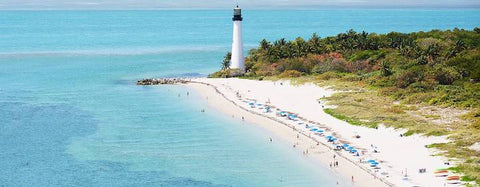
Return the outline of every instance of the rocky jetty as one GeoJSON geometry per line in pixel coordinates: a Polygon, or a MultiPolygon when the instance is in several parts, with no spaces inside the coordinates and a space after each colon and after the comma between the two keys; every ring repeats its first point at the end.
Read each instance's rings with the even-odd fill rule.
{"type": "Polygon", "coordinates": [[[184,84],[189,82],[189,80],[180,78],[161,78],[157,79],[145,79],[137,81],[136,85],[153,85],[170,84],[184,84]]]}

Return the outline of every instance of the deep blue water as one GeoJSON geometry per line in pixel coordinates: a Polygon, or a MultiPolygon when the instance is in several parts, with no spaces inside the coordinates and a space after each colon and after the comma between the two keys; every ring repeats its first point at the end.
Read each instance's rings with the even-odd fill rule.
{"type": "MultiPolygon", "coordinates": [[[[272,135],[250,124],[244,124],[207,107],[206,114],[199,111],[208,105],[197,94],[181,86],[142,87],[133,85],[137,79],[149,77],[195,75],[205,75],[217,69],[224,54],[230,48],[231,36],[231,11],[0,11],[0,186],[283,186],[332,186],[337,180],[346,185],[343,180],[320,165],[305,158],[286,144],[270,143],[267,138],[272,135]]],[[[289,11],[281,10],[244,11],[244,42],[247,49],[256,46],[258,41],[264,38],[271,40],[281,38],[293,39],[298,36],[309,37],[314,31],[323,37],[353,29],[381,33],[393,31],[408,32],[435,29],[451,29],[455,27],[469,29],[480,26],[480,10],[377,10],[357,9],[350,10],[289,11]]]]}

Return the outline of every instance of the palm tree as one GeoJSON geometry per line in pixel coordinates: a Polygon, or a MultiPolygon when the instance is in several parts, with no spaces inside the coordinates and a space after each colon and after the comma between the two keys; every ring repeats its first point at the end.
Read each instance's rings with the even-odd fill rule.
{"type": "Polygon", "coordinates": [[[440,46],[436,43],[429,45],[425,51],[425,54],[428,58],[430,62],[435,60],[438,55],[439,55],[440,51],[440,46]]]}
{"type": "Polygon", "coordinates": [[[310,39],[308,41],[308,52],[310,53],[317,54],[321,54],[322,52],[322,45],[320,41],[320,38],[315,32],[310,39]]]}
{"type": "Polygon", "coordinates": [[[270,48],[270,44],[266,39],[262,39],[264,40],[261,40],[260,44],[260,48],[263,50],[268,50],[270,48]]]}
{"type": "Polygon", "coordinates": [[[466,49],[466,45],[465,44],[462,40],[458,40],[457,42],[456,40],[455,46],[454,46],[447,52],[446,57],[447,59],[455,57],[457,54],[466,49]]]}
{"type": "Polygon", "coordinates": [[[231,54],[229,51],[224,57],[224,61],[223,59],[221,66],[222,64],[222,68],[220,69],[225,70],[230,69],[231,59],[231,54]]]}

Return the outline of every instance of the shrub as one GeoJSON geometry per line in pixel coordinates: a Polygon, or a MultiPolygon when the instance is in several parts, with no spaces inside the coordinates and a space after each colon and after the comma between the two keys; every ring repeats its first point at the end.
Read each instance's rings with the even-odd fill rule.
{"type": "Polygon", "coordinates": [[[242,76],[244,74],[238,69],[228,69],[224,70],[218,71],[212,74],[208,75],[209,78],[226,78],[242,76]]]}
{"type": "Polygon", "coordinates": [[[450,67],[438,67],[434,69],[432,73],[435,80],[439,82],[440,84],[445,85],[450,85],[455,81],[461,78],[461,76],[454,68],[450,67]]]}
{"type": "Polygon", "coordinates": [[[396,77],[396,86],[399,88],[405,88],[416,81],[417,80],[417,76],[414,72],[410,71],[405,71],[401,73],[399,73],[396,77]]]}
{"type": "Polygon", "coordinates": [[[327,80],[334,79],[342,77],[339,73],[335,72],[327,72],[322,74],[321,74],[317,76],[316,75],[316,79],[321,80],[327,80]]]}
{"type": "Polygon", "coordinates": [[[344,59],[338,58],[327,58],[322,61],[318,62],[317,63],[312,69],[312,73],[322,74],[323,73],[330,71],[334,71],[345,72],[345,65],[346,63],[344,59]]]}
{"type": "Polygon", "coordinates": [[[340,79],[342,80],[347,81],[360,81],[362,80],[362,76],[355,74],[348,74],[344,76],[340,79]]]}
{"type": "Polygon", "coordinates": [[[281,60],[276,68],[277,73],[281,73],[288,70],[295,70],[299,72],[307,73],[311,73],[310,72],[313,66],[309,61],[306,61],[302,58],[294,58],[290,59],[287,59],[281,60]]]}
{"type": "Polygon", "coordinates": [[[278,77],[282,78],[286,78],[299,77],[303,75],[304,74],[296,70],[287,70],[285,71],[278,76],[278,77]]]}

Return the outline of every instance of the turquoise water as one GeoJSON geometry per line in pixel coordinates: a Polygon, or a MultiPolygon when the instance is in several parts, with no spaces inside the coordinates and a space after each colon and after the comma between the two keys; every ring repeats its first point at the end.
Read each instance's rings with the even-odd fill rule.
{"type": "MultiPolygon", "coordinates": [[[[173,76],[203,76],[217,69],[224,53],[230,48],[231,34],[231,11],[0,11],[0,151],[0,185],[13,186],[332,186],[337,180],[343,185],[350,185],[322,166],[305,158],[289,146],[278,142],[270,143],[267,138],[272,135],[250,124],[244,124],[208,107],[206,114],[199,111],[207,105],[197,94],[181,86],[142,87],[133,85],[137,79],[148,77],[173,76]]],[[[393,30],[405,32],[435,29],[450,29],[455,27],[469,29],[480,25],[480,11],[476,10],[356,10],[303,11],[244,11],[244,41],[246,48],[254,47],[261,38],[276,39],[283,37],[290,39],[300,36],[309,37],[314,31],[323,36],[333,35],[351,28],[370,32],[385,33],[393,30]]]]}

